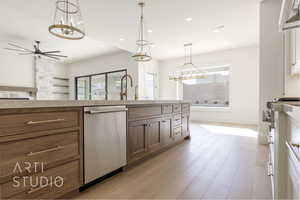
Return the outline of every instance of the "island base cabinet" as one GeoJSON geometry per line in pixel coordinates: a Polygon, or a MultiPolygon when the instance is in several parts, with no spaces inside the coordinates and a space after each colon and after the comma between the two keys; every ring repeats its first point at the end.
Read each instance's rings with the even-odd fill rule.
{"type": "Polygon", "coordinates": [[[161,123],[160,129],[162,137],[162,142],[164,146],[166,146],[171,145],[174,141],[173,135],[172,132],[172,122],[171,118],[165,118],[167,119],[163,119],[161,123]]]}
{"type": "Polygon", "coordinates": [[[148,139],[148,148],[150,153],[159,150],[162,146],[162,142],[161,127],[160,129],[161,125],[162,122],[159,120],[153,120],[149,122],[147,131],[148,139]]]}
{"type": "Polygon", "coordinates": [[[148,150],[148,144],[147,146],[148,141],[147,132],[148,124],[143,121],[138,121],[136,122],[130,123],[128,127],[127,140],[127,162],[133,161],[143,157],[145,156],[148,150]]]}
{"type": "Polygon", "coordinates": [[[183,137],[188,137],[190,135],[189,124],[189,115],[185,114],[183,114],[182,117],[182,131],[183,137]]]}
{"type": "Polygon", "coordinates": [[[128,109],[127,148],[127,164],[131,164],[134,162],[150,156],[162,151],[169,147],[178,143],[188,136],[189,136],[189,104],[167,104],[159,106],[156,105],[152,107],[148,105],[146,106],[129,106],[128,109]],[[184,113],[181,113],[183,109],[184,113]]]}

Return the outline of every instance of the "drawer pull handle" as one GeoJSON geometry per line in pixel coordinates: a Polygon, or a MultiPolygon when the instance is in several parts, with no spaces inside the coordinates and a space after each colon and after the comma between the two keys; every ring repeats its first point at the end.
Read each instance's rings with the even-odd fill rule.
{"type": "Polygon", "coordinates": [[[163,119],[162,123],[166,123],[165,119],[164,121],[163,119]]]}
{"type": "Polygon", "coordinates": [[[300,144],[292,144],[293,147],[300,148],[300,144]]]}
{"type": "Polygon", "coordinates": [[[56,151],[63,149],[65,148],[62,146],[57,146],[57,147],[41,151],[37,152],[31,152],[26,155],[30,157],[32,156],[36,156],[37,155],[46,153],[56,151]]]}
{"type": "Polygon", "coordinates": [[[27,194],[31,194],[39,191],[48,186],[40,186],[42,187],[32,188],[27,192],[27,194]]]}
{"type": "Polygon", "coordinates": [[[55,119],[53,120],[36,121],[30,121],[25,124],[29,125],[42,124],[53,123],[58,122],[62,122],[66,120],[64,119],[55,119]]]}

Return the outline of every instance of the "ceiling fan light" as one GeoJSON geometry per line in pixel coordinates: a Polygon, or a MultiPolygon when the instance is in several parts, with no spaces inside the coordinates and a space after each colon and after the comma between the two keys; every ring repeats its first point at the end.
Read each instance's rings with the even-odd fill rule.
{"type": "Polygon", "coordinates": [[[85,37],[85,30],[83,21],[79,5],[79,0],[57,0],[56,3],[56,8],[54,17],[53,24],[49,26],[49,32],[53,35],[60,38],[72,40],[77,40],[81,39],[85,37]]]}

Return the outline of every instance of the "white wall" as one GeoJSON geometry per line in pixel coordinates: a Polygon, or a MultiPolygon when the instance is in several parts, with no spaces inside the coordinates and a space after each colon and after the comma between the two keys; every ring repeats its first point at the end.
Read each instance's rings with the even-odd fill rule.
{"type": "Polygon", "coordinates": [[[84,60],[70,64],[69,66],[70,74],[69,72],[70,84],[70,98],[75,100],[75,87],[74,85],[75,81],[75,77],[106,72],[124,69],[127,69],[128,74],[132,75],[133,79],[133,83],[134,87],[128,90],[128,99],[134,99],[134,88],[138,83],[139,79],[138,64],[131,58],[131,53],[124,51],[118,53],[110,55],[97,57],[84,60]]]}
{"type": "MultiPolygon", "coordinates": [[[[247,47],[229,50],[210,53],[198,55],[193,57],[193,61],[196,66],[201,67],[230,65],[230,109],[215,108],[197,109],[192,107],[191,118],[193,120],[209,122],[223,122],[245,124],[258,124],[258,60],[259,62],[258,53],[258,47],[254,46],[251,47],[247,47]]],[[[178,70],[184,62],[184,58],[168,60],[159,62],[160,95],[161,99],[175,99],[182,96],[182,85],[177,83],[168,79],[168,74],[173,71],[178,70]]]]}
{"type": "Polygon", "coordinates": [[[266,102],[279,97],[283,96],[284,91],[283,76],[284,72],[283,71],[284,66],[283,57],[283,34],[279,32],[279,24],[278,26],[281,4],[281,0],[264,0],[260,5],[260,49],[259,47],[260,55],[260,73],[259,71],[260,77],[259,79],[260,83],[260,89],[259,93],[260,95],[259,112],[260,116],[259,120],[260,124],[259,131],[259,139],[260,143],[266,143],[266,135],[268,132],[268,125],[262,122],[262,111],[266,109],[266,102]]]}

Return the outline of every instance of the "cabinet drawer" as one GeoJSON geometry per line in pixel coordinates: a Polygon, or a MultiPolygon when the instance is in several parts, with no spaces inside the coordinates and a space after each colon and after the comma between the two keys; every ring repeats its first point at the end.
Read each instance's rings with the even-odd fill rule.
{"type": "Polygon", "coordinates": [[[0,115],[0,136],[4,136],[15,135],[25,133],[29,133],[39,131],[45,131],[49,130],[65,128],[74,127],[79,127],[79,112],[75,110],[74,111],[54,112],[44,112],[46,113],[41,112],[24,114],[14,114],[0,115]]]}
{"type": "Polygon", "coordinates": [[[45,165],[75,157],[80,155],[79,148],[79,132],[70,132],[56,135],[46,136],[29,139],[18,141],[4,143],[0,145],[0,165],[1,169],[0,173],[0,177],[5,177],[14,175],[14,169],[17,163],[21,166],[21,169],[25,169],[25,166],[28,166],[28,163],[31,163],[33,168],[34,162],[43,162],[45,165]]]}
{"type": "Polygon", "coordinates": [[[162,113],[165,114],[169,114],[173,112],[173,110],[172,105],[163,105],[162,108],[162,113]]]}
{"type": "Polygon", "coordinates": [[[182,136],[182,134],[181,127],[175,127],[177,128],[173,128],[173,138],[176,140],[180,139],[182,136]]]}
{"type": "Polygon", "coordinates": [[[149,106],[133,107],[129,107],[128,110],[128,115],[129,119],[145,118],[150,116],[154,116],[161,115],[162,113],[162,106],[160,105],[156,105],[158,106],[149,106]]]}
{"type": "Polygon", "coordinates": [[[173,104],[173,113],[180,113],[181,111],[181,104],[173,104]]]}
{"type": "Polygon", "coordinates": [[[58,167],[47,170],[46,169],[43,173],[39,173],[29,177],[25,177],[21,178],[15,177],[13,181],[1,185],[0,191],[2,191],[1,195],[1,199],[53,199],[59,197],[60,195],[73,190],[80,186],[79,165],[79,161],[74,161],[58,167]]]}
{"type": "Polygon", "coordinates": [[[178,115],[174,115],[173,118],[173,127],[180,126],[181,126],[182,122],[181,114],[176,114],[178,115]]]}
{"type": "Polygon", "coordinates": [[[182,104],[182,112],[186,113],[190,112],[190,104],[182,104]]]}

